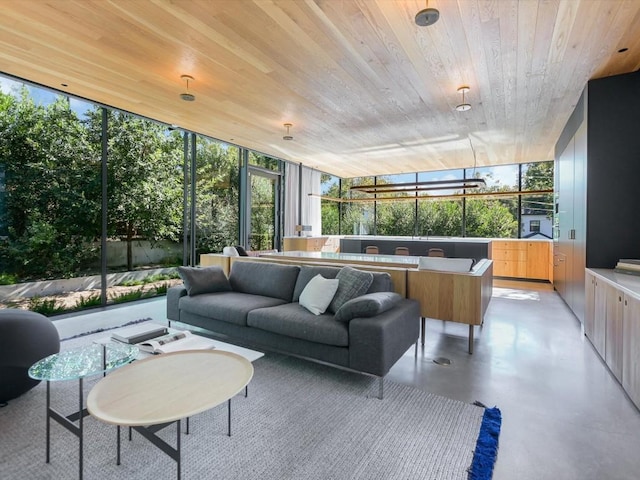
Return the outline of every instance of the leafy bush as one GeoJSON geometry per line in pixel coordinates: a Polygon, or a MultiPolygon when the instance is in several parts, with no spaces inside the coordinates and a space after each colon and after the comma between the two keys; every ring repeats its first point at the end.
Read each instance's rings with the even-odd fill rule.
{"type": "Polygon", "coordinates": [[[53,299],[43,299],[36,296],[29,299],[28,309],[37,313],[40,313],[46,316],[50,316],[59,314],[65,312],[65,307],[58,305],[57,300],[53,299]]]}
{"type": "Polygon", "coordinates": [[[129,279],[131,280],[126,280],[118,284],[118,286],[127,286],[125,287],[134,286],[140,286],[147,282],[142,281],[144,280],[134,279],[129,279]]]}
{"type": "Polygon", "coordinates": [[[101,298],[100,294],[93,294],[86,297],[82,296],[75,302],[74,310],[78,310],[97,306],[101,306],[101,298]]]}
{"type": "Polygon", "coordinates": [[[16,275],[8,273],[0,273],[0,285],[12,285],[18,283],[18,279],[16,275]]]}
{"type": "Polygon", "coordinates": [[[163,284],[156,286],[155,291],[156,291],[156,295],[166,295],[168,289],[170,285],[167,283],[163,283],[163,284]]]}
{"type": "Polygon", "coordinates": [[[111,297],[111,301],[114,303],[120,303],[132,301],[153,296],[153,291],[149,292],[145,292],[143,288],[140,288],[135,290],[118,294],[111,297]]]}

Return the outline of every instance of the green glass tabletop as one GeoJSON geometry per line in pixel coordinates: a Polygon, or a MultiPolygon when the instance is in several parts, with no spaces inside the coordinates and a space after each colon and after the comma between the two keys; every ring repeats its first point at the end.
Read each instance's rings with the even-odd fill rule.
{"type": "Polygon", "coordinates": [[[107,372],[127,364],[136,359],[139,353],[137,346],[118,343],[109,343],[105,344],[93,344],[67,350],[49,356],[35,363],[28,371],[30,377],[37,380],[56,381],[76,379],[107,372]]]}

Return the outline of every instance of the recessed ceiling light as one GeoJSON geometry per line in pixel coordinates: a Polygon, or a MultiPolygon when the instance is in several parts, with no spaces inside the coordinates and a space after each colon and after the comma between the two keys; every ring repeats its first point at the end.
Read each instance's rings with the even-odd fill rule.
{"type": "Polygon", "coordinates": [[[61,86],[66,88],[67,86],[68,88],[68,84],[64,83],[61,83],[61,86]]]}
{"type": "Polygon", "coordinates": [[[625,47],[620,49],[619,48],[618,53],[623,53],[629,50],[628,49],[628,48],[625,47]]]}

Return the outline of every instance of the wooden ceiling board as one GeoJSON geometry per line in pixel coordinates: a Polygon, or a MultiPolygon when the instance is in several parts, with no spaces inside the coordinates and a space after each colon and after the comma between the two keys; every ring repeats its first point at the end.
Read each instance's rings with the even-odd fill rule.
{"type": "Polygon", "coordinates": [[[634,71],[640,67],[640,2],[635,0],[429,0],[429,7],[440,9],[440,21],[429,27],[417,27],[413,16],[426,6],[424,0],[47,0],[0,0],[0,72],[232,143],[345,177],[435,170],[551,160],[555,144],[588,79],[634,71]],[[465,97],[473,110],[455,112],[462,96],[455,90],[464,83],[472,88],[465,97]],[[189,88],[197,101],[184,103],[178,96],[187,88],[180,74],[193,75],[189,88]],[[283,141],[286,122],[291,122],[294,141],[283,141]]]}

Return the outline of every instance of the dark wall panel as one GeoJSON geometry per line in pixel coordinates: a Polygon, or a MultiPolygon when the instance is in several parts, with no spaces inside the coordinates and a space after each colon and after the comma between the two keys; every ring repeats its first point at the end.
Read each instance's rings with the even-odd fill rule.
{"type": "Polygon", "coordinates": [[[588,147],[587,180],[587,237],[586,266],[593,268],[613,268],[619,258],[640,258],[640,156],[640,71],[591,81],[588,87],[588,147]]]}

